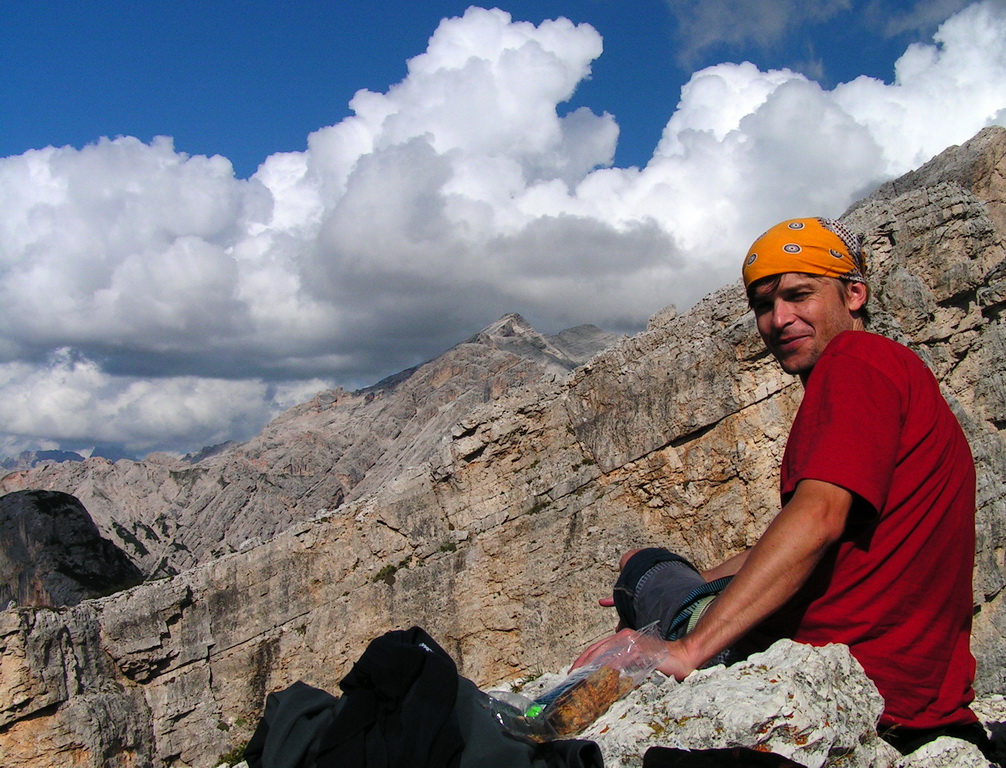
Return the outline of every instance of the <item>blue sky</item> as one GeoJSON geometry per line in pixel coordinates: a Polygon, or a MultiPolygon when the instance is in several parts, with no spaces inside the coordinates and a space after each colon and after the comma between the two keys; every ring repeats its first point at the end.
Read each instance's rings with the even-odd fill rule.
{"type": "MultiPolygon", "coordinates": [[[[470,2],[394,2],[367,4],[335,2],[181,2],[9,3],[3,8],[0,95],[9,116],[0,135],[0,157],[51,144],[80,147],[102,136],[133,135],[147,142],[156,135],[171,135],[179,152],[227,156],[240,177],[252,175],[262,160],[276,151],[304,151],[307,133],[349,115],[348,102],[360,87],[380,92],[406,76],[406,60],[422,52],[441,18],[463,14],[470,2]]],[[[750,39],[716,41],[698,51],[690,50],[687,27],[677,19],[694,4],[651,0],[527,0],[499,4],[516,19],[536,23],[560,16],[591,24],[604,38],[604,54],[593,64],[593,74],[562,109],[583,105],[614,114],[622,130],[614,162],[621,166],[646,164],[678,99],[681,86],[696,69],[723,61],[752,60],[762,68],[788,67],[807,72],[827,86],[863,75],[891,80],[894,62],[911,40],[933,32],[941,18],[922,19],[913,28],[888,30],[863,3],[820,3],[822,18],[796,18],[786,31],[752,29],[750,39]]],[[[731,13],[759,3],[737,2],[723,5],[725,25],[751,25],[751,15],[731,13]]],[[[890,2],[891,16],[909,12],[916,3],[890,2]]],[[[962,1],[938,4],[946,14],[965,5],[962,1]]]]}
{"type": "Polygon", "coordinates": [[[519,312],[546,334],[584,322],[631,334],[668,303],[683,308],[738,277],[739,254],[766,227],[789,216],[838,215],[867,192],[992,124],[1006,124],[1006,0],[821,0],[584,0],[510,3],[502,10],[438,2],[345,7],[334,3],[6,3],[0,15],[0,456],[35,447],[80,450],[111,443],[137,455],[156,449],[182,453],[255,433],[275,414],[325,388],[364,386],[436,355],[509,312],[519,312]]]}

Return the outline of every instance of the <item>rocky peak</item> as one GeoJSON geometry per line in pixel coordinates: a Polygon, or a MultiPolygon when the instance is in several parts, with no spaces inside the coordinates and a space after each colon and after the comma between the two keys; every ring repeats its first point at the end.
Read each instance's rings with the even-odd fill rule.
{"type": "Polygon", "coordinates": [[[941,184],[950,184],[967,191],[980,199],[999,232],[1006,232],[1006,173],[1002,170],[1006,156],[1006,127],[994,125],[983,129],[972,139],[961,146],[951,146],[918,169],[884,184],[864,200],[853,205],[848,213],[878,200],[890,200],[914,190],[936,187],[941,184]]]}
{"type": "Polygon", "coordinates": [[[38,451],[22,451],[17,455],[0,461],[0,468],[9,471],[30,469],[47,462],[81,462],[85,458],[76,452],[57,450],[40,450],[38,451]]]}
{"type": "Polygon", "coordinates": [[[530,324],[518,313],[508,313],[490,325],[474,336],[468,341],[477,341],[483,343],[492,343],[493,339],[511,338],[516,336],[535,337],[540,336],[530,324]]]}
{"type": "Polygon", "coordinates": [[[552,336],[541,335],[519,314],[509,313],[464,343],[485,344],[497,349],[540,364],[546,371],[563,374],[587,362],[593,355],[615,343],[620,338],[593,325],[583,325],[568,329],[552,336]]]}

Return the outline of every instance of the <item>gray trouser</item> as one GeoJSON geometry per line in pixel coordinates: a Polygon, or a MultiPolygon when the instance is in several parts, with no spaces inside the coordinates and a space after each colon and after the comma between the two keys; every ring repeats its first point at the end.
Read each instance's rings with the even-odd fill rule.
{"type": "Polygon", "coordinates": [[[660,636],[667,638],[671,630],[671,624],[686,598],[706,583],[697,570],[685,559],[663,548],[647,548],[639,551],[629,559],[615,584],[614,598],[619,617],[624,626],[634,629],[639,629],[655,621],[659,623],[660,636]]]}
{"type": "MultiPolygon", "coordinates": [[[[613,594],[621,625],[634,629],[640,629],[657,621],[660,636],[669,640],[680,639],[689,629],[689,624],[697,619],[708,604],[729,582],[732,576],[707,582],[689,561],[663,548],[647,548],[639,551],[627,561],[614,587],[613,594]]],[[[708,661],[703,667],[721,663],[729,664],[746,656],[738,649],[726,649],[708,661]]]]}

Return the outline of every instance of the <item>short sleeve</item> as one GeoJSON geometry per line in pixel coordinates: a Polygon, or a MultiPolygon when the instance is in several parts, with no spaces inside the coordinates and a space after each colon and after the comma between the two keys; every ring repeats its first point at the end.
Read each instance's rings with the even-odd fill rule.
{"type": "Polygon", "coordinates": [[[859,356],[841,353],[822,356],[808,380],[805,395],[790,432],[782,467],[781,490],[784,501],[788,499],[800,481],[806,479],[820,480],[840,486],[862,498],[878,511],[884,508],[898,456],[903,417],[905,396],[890,376],[859,356]]]}

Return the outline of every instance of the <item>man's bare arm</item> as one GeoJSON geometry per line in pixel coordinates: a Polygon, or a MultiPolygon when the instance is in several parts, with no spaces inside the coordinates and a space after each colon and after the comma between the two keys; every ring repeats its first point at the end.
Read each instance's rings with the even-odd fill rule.
{"type": "Polygon", "coordinates": [[[844,530],[853,498],[850,492],[836,485],[816,480],[800,481],[793,496],[776,517],[753,548],[747,552],[743,564],[733,580],[703,616],[694,630],[681,641],[685,658],[696,667],[739,640],[759,623],[784,605],[806,581],[829,547],[840,538],[844,530]]]}
{"type": "MultiPolygon", "coordinates": [[[[817,480],[804,480],[752,549],[742,555],[742,563],[732,582],[711,605],[694,630],[682,640],[667,643],[667,658],[658,668],[666,674],[681,679],[719,652],[735,643],[763,620],[776,611],[800,589],[829,547],[839,539],[845,527],[852,501],[852,494],[839,486],[817,480]]],[[[605,651],[610,637],[592,645],[573,663],[580,667],[605,651]]]]}

